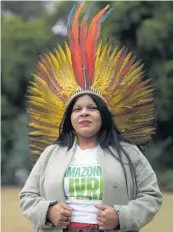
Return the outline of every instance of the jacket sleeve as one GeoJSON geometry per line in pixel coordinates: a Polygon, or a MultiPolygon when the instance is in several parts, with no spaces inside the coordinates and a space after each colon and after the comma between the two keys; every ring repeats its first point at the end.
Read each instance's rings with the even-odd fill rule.
{"type": "Polygon", "coordinates": [[[52,225],[52,223],[46,221],[46,218],[48,210],[50,204],[54,204],[54,202],[52,201],[46,200],[42,197],[40,195],[40,180],[43,167],[47,161],[47,159],[55,145],[49,145],[43,152],[34,166],[22,190],[20,193],[20,206],[24,216],[26,216],[33,224],[37,225],[38,228],[50,228],[52,225]]]}
{"type": "Polygon", "coordinates": [[[151,166],[148,161],[136,146],[135,150],[136,149],[137,150],[139,157],[138,161],[135,168],[136,175],[137,189],[137,194],[135,200],[133,200],[129,201],[127,205],[114,205],[114,210],[118,213],[120,225],[120,231],[122,232],[134,230],[140,230],[140,229],[151,221],[155,215],[159,210],[162,203],[162,195],[159,189],[156,176],[151,166]]]}

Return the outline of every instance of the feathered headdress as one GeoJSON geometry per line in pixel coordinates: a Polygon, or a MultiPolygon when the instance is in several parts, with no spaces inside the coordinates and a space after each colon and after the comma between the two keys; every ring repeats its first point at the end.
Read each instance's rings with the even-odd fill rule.
{"type": "Polygon", "coordinates": [[[98,39],[100,34],[101,24],[110,12],[108,5],[97,14],[92,20],[89,26],[87,22],[91,11],[93,7],[93,4],[84,16],[79,29],[78,21],[83,4],[81,4],[78,9],[74,6],[71,11],[68,18],[67,30],[69,45],[65,42],[64,49],[58,45],[58,49],[53,53],[46,54],[38,64],[36,73],[30,87],[28,87],[28,95],[27,108],[30,118],[29,126],[33,130],[29,133],[30,145],[32,151],[33,159],[36,160],[45,147],[53,143],[58,138],[59,126],[64,114],[66,108],[70,100],[79,93],[89,92],[98,95],[105,101],[115,118],[116,124],[121,133],[138,144],[143,145],[149,141],[154,131],[153,123],[154,121],[154,108],[151,85],[148,84],[149,80],[143,81],[143,65],[135,59],[131,52],[128,53],[125,47],[119,49],[116,47],[113,49],[110,43],[103,44],[101,40],[98,44],[98,39]]]}

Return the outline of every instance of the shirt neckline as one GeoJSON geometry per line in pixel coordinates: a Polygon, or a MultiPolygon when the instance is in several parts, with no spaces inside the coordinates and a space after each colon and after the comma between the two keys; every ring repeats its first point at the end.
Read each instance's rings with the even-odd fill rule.
{"type": "Polygon", "coordinates": [[[96,151],[97,150],[99,146],[97,145],[96,147],[92,148],[84,149],[84,150],[80,148],[80,147],[77,143],[77,150],[78,150],[82,152],[86,152],[90,151],[88,152],[96,151]]]}

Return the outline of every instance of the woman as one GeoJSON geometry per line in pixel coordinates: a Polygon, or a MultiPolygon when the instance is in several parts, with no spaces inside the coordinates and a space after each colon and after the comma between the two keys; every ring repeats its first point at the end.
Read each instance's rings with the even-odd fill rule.
{"type": "Polygon", "coordinates": [[[77,230],[87,230],[138,231],[145,225],[150,222],[161,206],[162,200],[162,195],[159,190],[155,174],[147,160],[135,144],[129,138],[142,145],[149,140],[153,130],[151,122],[153,122],[153,106],[151,96],[147,82],[141,82],[142,71],[130,56],[124,54],[122,49],[118,52],[112,51],[109,46],[101,48],[94,52],[93,48],[97,39],[92,37],[95,32],[98,38],[100,24],[110,11],[106,12],[109,6],[105,7],[92,21],[88,33],[84,30],[89,13],[85,15],[81,25],[80,44],[78,40],[78,17],[83,4],[81,4],[75,15],[73,25],[71,19],[75,9],[73,8],[69,18],[68,31],[70,50],[66,47],[66,56],[60,47],[56,58],[52,53],[39,64],[38,70],[33,85],[29,90],[28,110],[31,122],[29,126],[36,130],[29,133],[33,154],[37,154],[53,141],[57,132],[55,128],[59,127],[59,135],[57,141],[44,150],[33,168],[29,177],[20,194],[20,206],[25,216],[31,220],[35,231],[41,232],[46,231],[54,232],[66,229],[70,231],[77,230]],[[89,53],[92,61],[88,60],[89,53]],[[121,131],[121,134],[117,128],[117,124],[121,131]]]}

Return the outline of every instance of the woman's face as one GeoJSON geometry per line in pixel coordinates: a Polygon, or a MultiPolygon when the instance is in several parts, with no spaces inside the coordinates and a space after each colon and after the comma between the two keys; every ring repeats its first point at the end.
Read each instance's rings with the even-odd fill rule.
{"type": "Polygon", "coordinates": [[[79,139],[81,138],[85,138],[96,137],[96,136],[100,129],[102,124],[101,116],[96,104],[88,95],[84,95],[84,96],[79,97],[76,101],[73,107],[71,117],[71,121],[73,128],[75,131],[79,139]]]}

